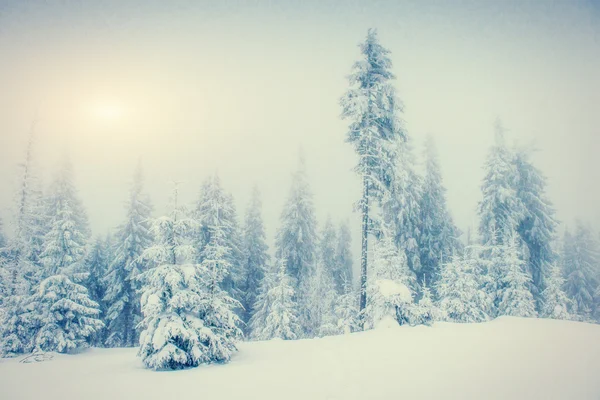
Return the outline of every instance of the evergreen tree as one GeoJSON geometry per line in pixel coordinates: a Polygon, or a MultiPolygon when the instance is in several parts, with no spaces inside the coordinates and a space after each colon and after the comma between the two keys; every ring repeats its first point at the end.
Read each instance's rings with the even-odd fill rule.
{"type": "Polygon", "coordinates": [[[386,197],[393,183],[396,163],[397,142],[405,138],[398,115],[402,108],[391,82],[395,78],[391,71],[392,63],[389,57],[389,51],[379,44],[376,31],[370,28],[364,42],[360,44],[361,59],[354,64],[349,80],[351,87],[341,99],[342,118],[350,120],[349,129],[346,140],[353,146],[359,158],[356,170],[362,180],[362,195],[358,205],[361,211],[362,226],[361,231],[361,264],[359,309],[362,311],[367,305],[368,236],[372,225],[369,214],[374,201],[380,202],[386,197]]]}
{"type": "Polygon", "coordinates": [[[35,325],[40,328],[36,330],[33,344],[36,350],[66,353],[89,346],[88,339],[104,327],[102,321],[98,319],[100,312],[98,304],[90,299],[87,289],[83,286],[72,281],[67,274],[55,274],[43,280],[32,298],[33,308],[35,312],[35,325]]]}
{"type": "Polygon", "coordinates": [[[338,294],[341,295],[346,293],[346,288],[348,285],[352,288],[353,276],[353,259],[351,251],[351,233],[347,222],[342,222],[338,228],[336,254],[336,269],[333,274],[335,286],[338,294]]]}
{"type": "Polygon", "coordinates": [[[563,289],[565,282],[559,267],[555,266],[550,269],[550,273],[545,282],[545,288],[542,293],[543,305],[541,311],[541,316],[548,318],[566,320],[571,318],[568,310],[570,302],[563,289]]]}
{"type": "Polygon", "coordinates": [[[204,250],[211,240],[212,227],[218,224],[224,232],[225,243],[222,244],[227,247],[227,261],[230,265],[228,274],[224,278],[221,285],[232,297],[242,303],[245,296],[245,289],[244,252],[241,233],[238,224],[236,211],[232,196],[223,190],[219,177],[215,174],[204,182],[201,189],[194,216],[198,225],[198,230],[195,241],[198,257],[197,262],[202,263],[204,259],[204,250]]]}
{"type": "Polygon", "coordinates": [[[386,325],[392,322],[403,324],[410,323],[410,315],[413,300],[413,296],[411,288],[414,284],[414,277],[408,266],[405,254],[395,246],[391,234],[384,234],[374,245],[374,250],[373,262],[369,277],[367,288],[368,294],[368,301],[367,306],[363,312],[363,320],[365,324],[365,329],[378,327],[382,324],[386,325]]]}
{"type": "Polygon", "coordinates": [[[337,331],[337,329],[334,312],[336,293],[332,274],[325,262],[321,259],[317,262],[316,271],[309,281],[308,302],[308,309],[311,325],[306,333],[307,337],[334,335],[337,331]]]}
{"type": "MultiPolygon", "coordinates": [[[[106,290],[103,280],[108,268],[110,262],[109,257],[109,239],[103,240],[97,236],[88,254],[85,262],[87,275],[84,286],[87,288],[90,299],[99,305],[100,315],[103,319],[106,312],[106,308],[103,300],[106,290]]],[[[98,332],[91,339],[91,343],[95,346],[103,346],[103,341],[104,331],[98,332]]]]}
{"type": "Polygon", "coordinates": [[[252,321],[253,329],[253,337],[258,340],[269,340],[275,338],[279,338],[285,340],[293,340],[297,338],[301,327],[298,325],[297,308],[294,299],[294,291],[291,280],[286,271],[285,260],[278,260],[277,267],[271,270],[269,280],[271,284],[262,301],[265,306],[266,312],[264,315],[264,324],[258,324],[258,318],[256,313],[252,321]]]}
{"type": "Polygon", "coordinates": [[[446,204],[446,190],[442,182],[441,170],[438,161],[433,139],[429,137],[426,146],[426,171],[420,203],[421,221],[421,233],[420,244],[422,269],[418,275],[418,280],[434,286],[439,276],[441,265],[451,258],[452,254],[461,251],[461,244],[458,238],[461,234],[454,224],[446,204]]]}
{"type": "Polygon", "coordinates": [[[446,263],[442,267],[441,275],[437,285],[437,293],[440,300],[439,305],[441,312],[445,315],[448,320],[456,322],[481,322],[489,319],[487,312],[490,308],[490,300],[488,296],[482,288],[480,283],[477,278],[482,272],[480,268],[476,254],[477,249],[467,248],[464,255],[455,255],[446,263]]]}
{"type": "Polygon", "coordinates": [[[522,149],[516,152],[515,161],[519,177],[519,182],[517,188],[517,196],[523,205],[525,214],[518,227],[519,235],[526,245],[528,252],[526,259],[528,269],[532,276],[532,293],[538,300],[538,310],[542,307],[540,296],[545,287],[544,280],[550,273],[551,266],[557,259],[557,255],[553,249],[552,244],[556,236],[557,222],[555,218],[555,211],[546,194],[546,179],[543,175],[532,163],[530,159],[530,152],[522,149]]]}
{"type": "Polygon", "coordinates": [[[273,288],[278,277],[279,265],[267,265],[265,271],[263,278],[260,282],[259,291],[255,302],[252,308],[253,312],[249,322],[250,338],[253,340],[262,340],[266,338],[263,335],[263,329],[266,324],[266,320],[270,310],[270,302],[271,300],[268,295],[269,291],[273,288]]]}
{"type": "Polygon", "coordinates": [[[344,282],[344,290],[342,295],[338,295],[334,308],[334,313],[336,321],[336,326],[337,328],[336,333],[341,334],[346,334],[360,330],[358,304],[359,298],[358,293],[354,290],[349,282],[344,282]]]}
{"type": "Polygon", "coordinates": [[[444,320],[444,315],[438,307],[433,301],[431,291],[426,284],[422,284],[422,295],[418,302],[412,307],[411,314],[411,325],[430,325],[434,322],[444,320]]]}
{"type": "Polygon", "coordinates": [[[519,180],[519,175],[514,160],[514,154],[509,150],[504,141],[504,130],[498,120],[495,127],[495,144],[491,149],[487,157],[485,165],[485,175],[482,186],[482,192],[483,198],[477,207],[480,219],[479,234],[483,245],[501,245],[505,244],[509,235],[517,230],[525,214],[524,206],[517,196],[517,188],[519,180]]]}
{"type": "Polygon", "coordinates": [[[576,315],[582,320],[587,321],[591,320],[594,307],[594,295],[599,283],[598,274],[598,270],[600,263],[600,259],[598,251],[598,245],[592,233],[590,228],[579,221],[577,221],[575,232],[573,236],[566,230],[564,238],[563,261],[563,269],[566,277],[565,290],[567,295],[572,301],[572,307],[571,314],[576,315]]]}
{"type": "Polygon", "coordinates": [[[243,232],[244,254],[244,269],[246,274],[246,278],[244,286],[246,295],[243,304],[246,311],[245,321],[249,321],[251,315],[255,313],[254,305],[255,305],[260,292],[261,283],[263,279],[270,257],[268,253],[268,247],[266,243],[266,237],[261,212],[262,207],[259,193],[257,188],[255,187],[252,194],[252,198],[246,212],[245,221],[243,232]]]}
{"type": "Polygon", "coordinates": [[[139,354],[147,367],[155,369],[178,369],[197,366],[202,363],[225,362],[229,360],[232,352],[236,350],[235,340],[240,334],[236,326],[237,316],[230,310],[237,305],[220,287],[221,281],[228,272],[226,268],[227,262],[223,259],[226,249],[218,243],[223,241],[222,231],[212,227],[211,241],[205,248],[203,264],[186,264],[197,259],[195,246],[190,245],[188,238],[197,228],[195,221],[185,217],[185,211],[177,205],[177,189],[175,189],[173,212],[168,216],[157,219],[152,229],[157,242],[144,252],[144,257],[157,266],[141,274],[139,278],[143,283],[142,310],[144,315],[139,354]]]}
{"type": "Polygon", "coordinates": [[[500,296],[501,300],[498,307],[498,315],[504,315],[522,317],[536,317],[535,304],[530,288],[531,277],[525,270],[525,263],[522,258],[518,247],[516,233],[508,237],[508,241],[504,246],[505,249],[504,254],[504,273],[502,279],[502,288],[500,296]]]}
{"type": "Polygon", "coordinates": [[[297,304],[298,308],[300,326],[307,335],[311,330],[310,311],[308,302],[310,297],[310,277],[315,274],[317,258],[317,247],[318,243],[317,232],[317,225],[312,197],[307,181],[304,160],[301,158],[299,170],[293,175],[291,191],[283,209],[280,219],[281,223],[276,238],[276,257],[285,263],[288,274],[292,280],[295,296],[294,300],[297,304]]]}
{"type": "Polygon", "coordinates": [[[118,229],[116,236],[118,245],[102,283],[106,289],[103,300],[107,309],[106,313],[107,331],[106,345],[110,347],[132,347],[137,345],[139,338],[136,328],[141,319],[139,284],[137,278],[146,268],[146,264],[141,257],[145,249],[151,245],[152,239],[150,229],[151,207],[148,199],[143,193],[143,174],[139,165],[135,172],[128,203],[126,220],[118,229]]]}

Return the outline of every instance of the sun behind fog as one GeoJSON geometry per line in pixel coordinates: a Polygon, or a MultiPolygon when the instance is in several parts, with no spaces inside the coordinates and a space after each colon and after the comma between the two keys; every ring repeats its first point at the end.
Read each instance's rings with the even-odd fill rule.
{"type": "Polygon", "coordinates": [[[123,115],[124,110],[122,105],[117,101],[103,101],[97,103],[93,105],[92,110],[91,109],[93,118],[99,121],[106,122],[113,122],[119,120],[123,115]]]}

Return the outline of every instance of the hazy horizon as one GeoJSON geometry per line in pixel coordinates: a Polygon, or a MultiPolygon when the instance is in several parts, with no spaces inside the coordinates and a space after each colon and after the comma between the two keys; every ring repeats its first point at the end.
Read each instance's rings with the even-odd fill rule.
{"type": "MultiPolygon", "coordinates": [[[[101,1],[92,3],[35,1],[25,3],[0,1],[0,185],[0,218],[10,222],[18,163],[22,160],[31,120],[38,115],[36,155],[47,185],[62,154],[68,153],[73,162],[77,186],[95,234],[103,234],[120,223],[125,215],[124,204],[135,165],[141,158],[146,178],[146,189],[155,207],[155,216],[165,212],[173,180],[182,181],[182,199],[189,204],[196,200],[202,180],[217,171],[226,190],[234,195],[241,223],[254,184],[261,190],[267,235],[271,244],[302,148],[320,224],[329,213],[335,220],[349,219],[354,225],[360,216],[351,210],[361,191],[353,169],[355,158],[352,147],[344,142],[348,123],[340,119],[339,99],[348,86],[346,77],[359,54],[357,46],[370,26],[378,29],[382,45],[391,50],[398,93],[405,106],[403,118],[419,160],[424,139],[430,133],[436,141],[451,213],[462,231],[475,224],[485,155],[493,141],[493,121],[498,117],[503,120],[509,142],[536,146],[535,164],[548,178],[548,193],[560,221],[571,225],[576,217],[600,226],[600,205],[597,108],[600,103],[600,7],[592,1],[566,2],[489,2],[459,1],[453,7],[444,2],[330,2],[296,5],[284,2],[224,2],[218,5],[184,1],[173,4],[101,1]]],[[[352,229],[354,245],[358,243],[358,230],[352,229]]]]}

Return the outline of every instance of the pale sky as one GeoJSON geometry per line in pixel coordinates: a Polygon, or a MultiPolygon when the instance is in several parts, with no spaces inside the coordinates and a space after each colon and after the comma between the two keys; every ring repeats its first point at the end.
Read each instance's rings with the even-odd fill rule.
{"type": "MultiPolygon", "coordinates": [[[[381,43],[392,51],[397,90],[405,106],[404,121],[420,157],[424,137],[430,133],[436,140],[451,211],[461,230],[474,225],[484,158],[493,139],[493,121],[499,116],[507,128],[509,141],[538,146],[534,161],[549,179],[548,191],[561,221],[570,223],[576,216],[600,226],[600,127],[600,5],[591,1],[357,1],[259,2],[137,1],[0,1],[0,217],[10,222],[17,164],[23,158],[26,135],[35,112],[39,116],[37,157],[47,183],[62,155],[68,151],[74,165],[77,184],[95,234],[103,234],[123,220],[129,180],[139,157],[142,161],[157,216],[165,211],[173,179],[182,181],[182,196],[189,204],[196,199],[202,179],[218,170],[224,187],[234,195],[241,220],[254,183],[261,189],[267,233],[271,243],[301,147],[304,151],[319,221],[329,214],[336,220],[348,218],[357,227],[358,215],[351,208],[361,193],[353,168],[355,160],[352,148],[344,142],[347,123],[340,120],[339,98],[347,88],[346,77],[359,54],[357,45],[370,27],[378,28],[381,43]]],[[[353,228],[353,241],[358,244],[358,230],[353,228]]]]}

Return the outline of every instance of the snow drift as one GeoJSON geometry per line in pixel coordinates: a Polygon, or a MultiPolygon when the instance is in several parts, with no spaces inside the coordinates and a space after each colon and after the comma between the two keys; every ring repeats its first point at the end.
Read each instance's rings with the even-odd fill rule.
{"type": "Polygon", "coordinates": [[[433,326],[399,327],[310,340],[241,343],[239,351],[229,364],[204,366],[183,371],[157,372],[144,368],[134,349],[93,349],[77,355],[55,355],[52,361],[24,364],[15,359],[0,360],[0,397],[7,400],[30,399],[62,400],[71,399],[243,399],[279,400],[308,399],[341,400],[362,399],[600,399],[600,326],[576,322],[502,317],[490,322],[478,324],[437,323],[433,326]]]}

